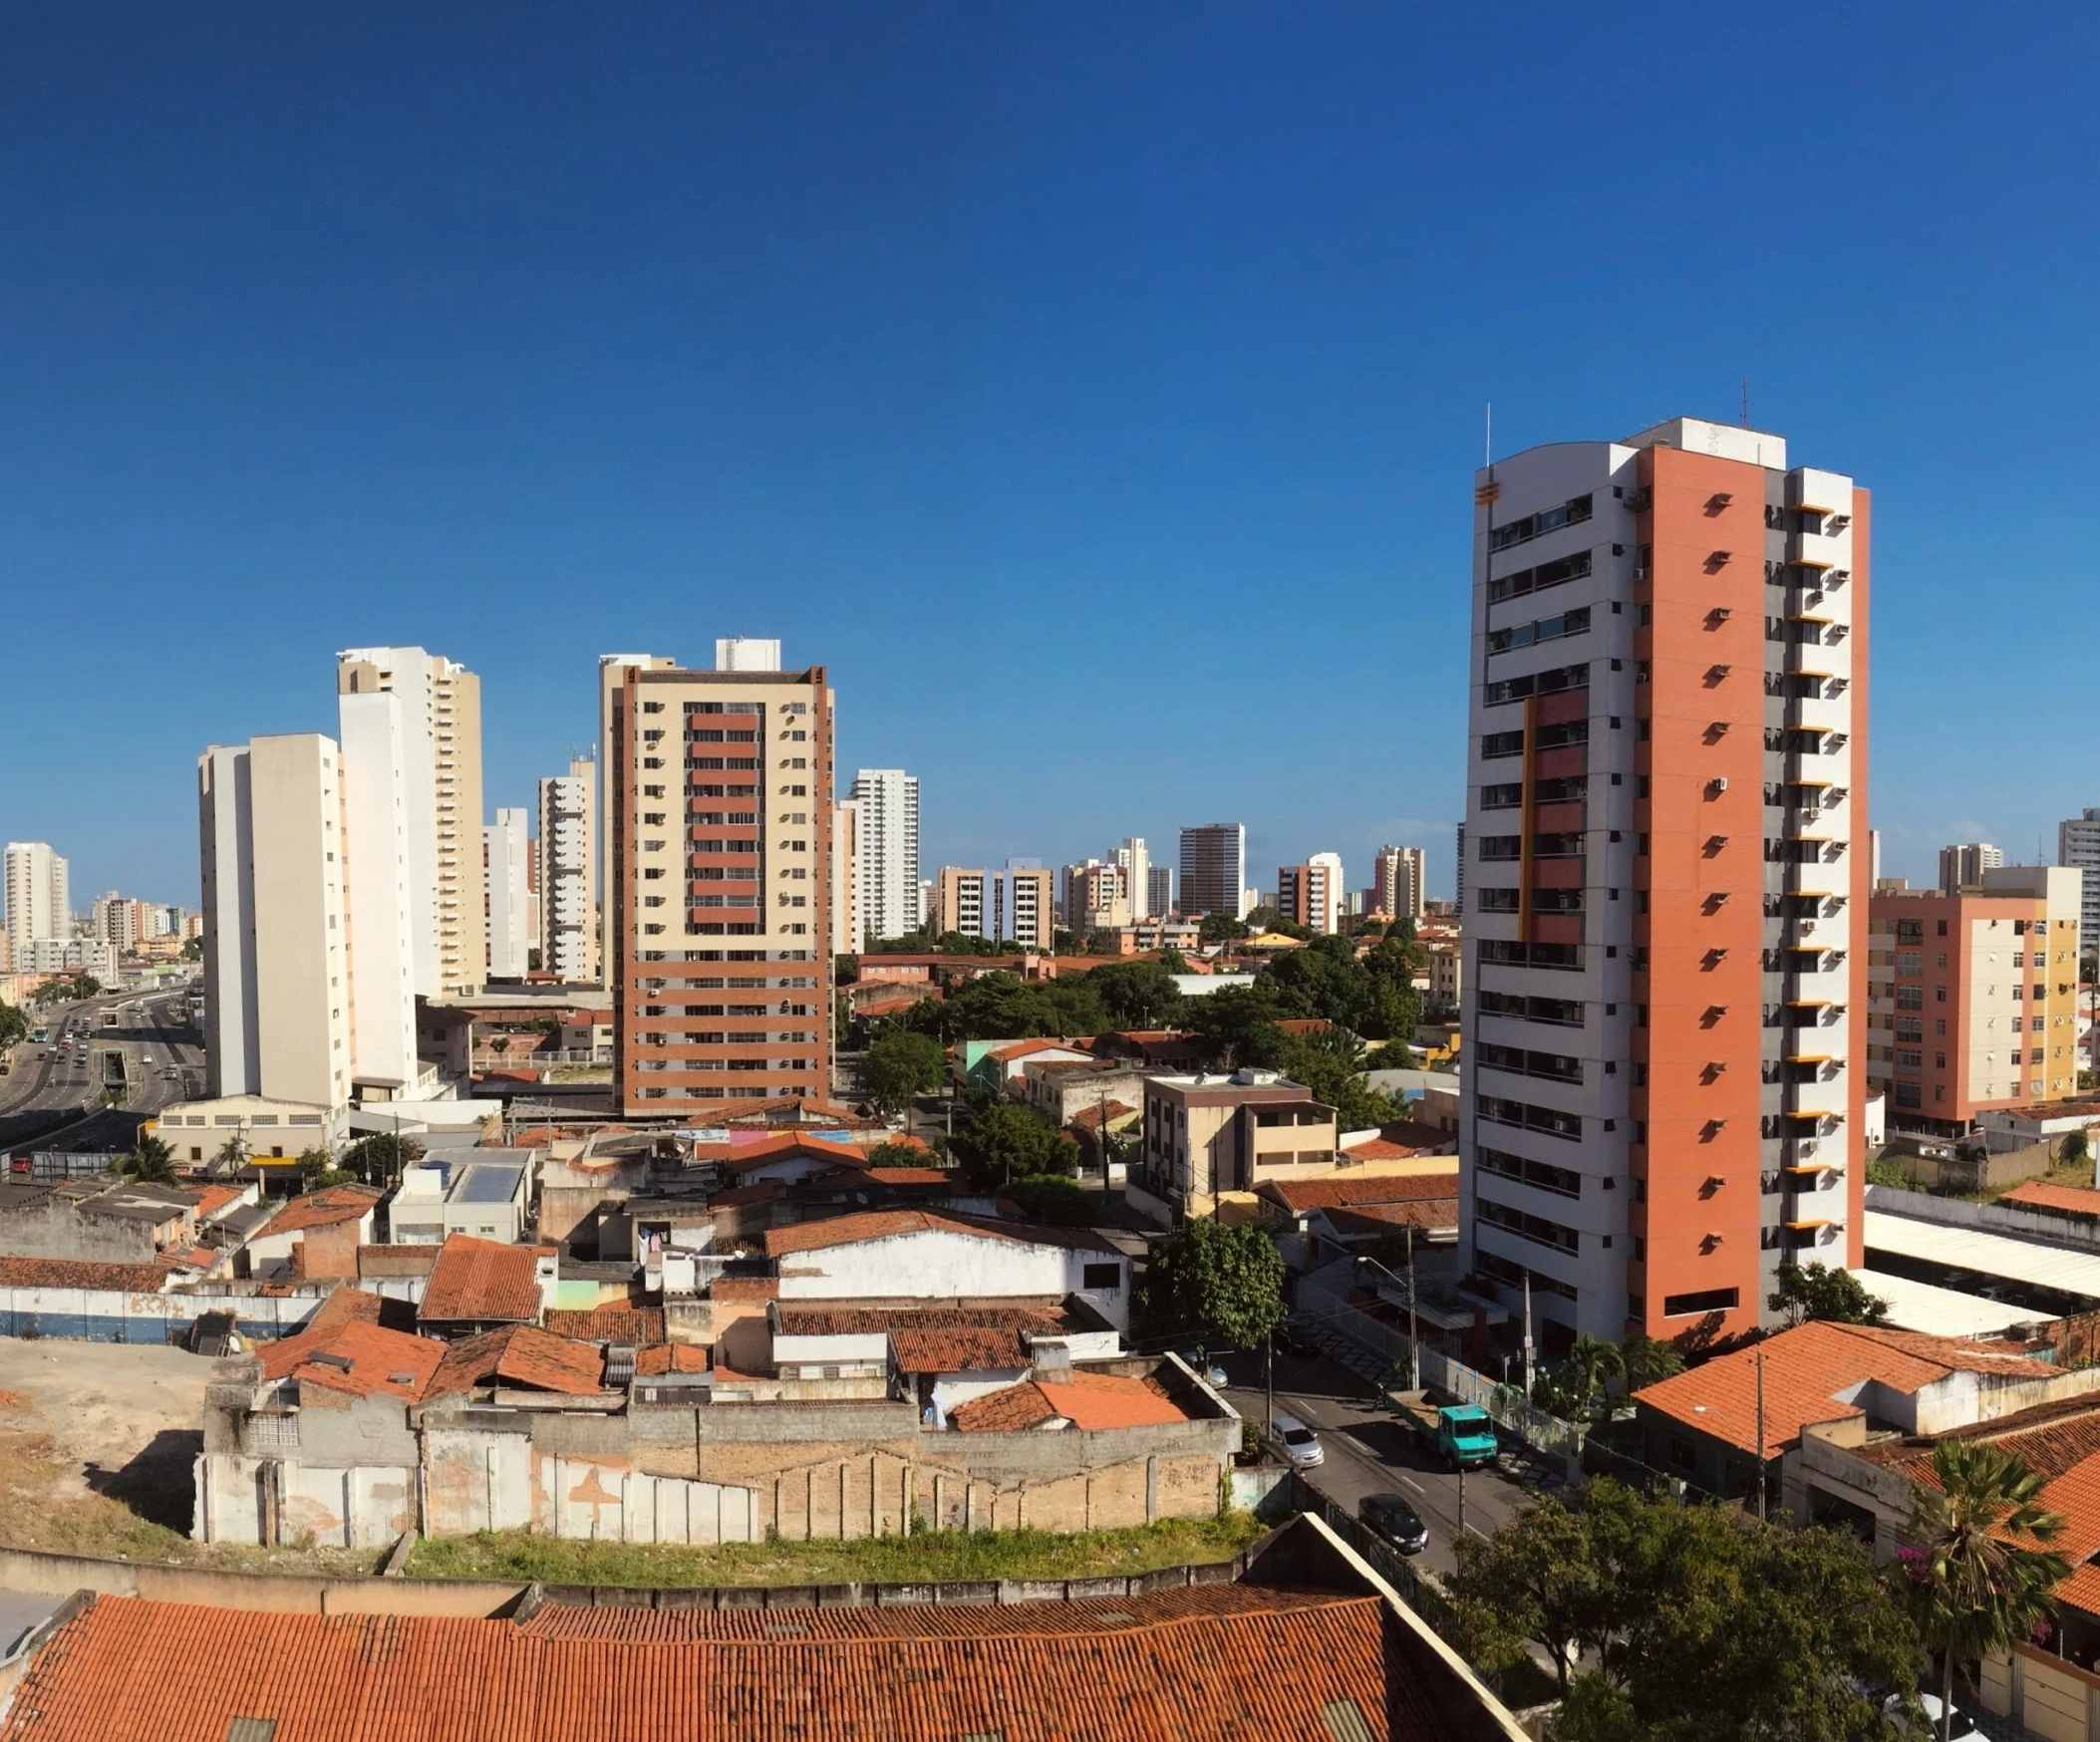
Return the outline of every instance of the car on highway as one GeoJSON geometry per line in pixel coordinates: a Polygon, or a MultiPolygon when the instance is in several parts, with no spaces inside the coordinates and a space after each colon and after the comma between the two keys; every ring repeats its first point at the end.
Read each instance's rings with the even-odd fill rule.
{"type": "Polygon", "coordinates": [[[1324,1449],[1315,1430],[1297,1417],[1285,1414],[1274,1417],[1269,1436],[1272,1445],[1280,1457],[1295,1469],[1304,1470],[1318,1467],[1324,1463],[1324,1449]]]}
{"type": "Polygon", "coordinates": [[[1364,1497],[1358,1504],[1358,1519],[1365,1527],[1400,1554],[1411,1555],[1422,1552],[1427,1546],[1428,1536],[1426,1524],[1404,1496],[1394,1493],[1376,1493],[1364,1497]]]}

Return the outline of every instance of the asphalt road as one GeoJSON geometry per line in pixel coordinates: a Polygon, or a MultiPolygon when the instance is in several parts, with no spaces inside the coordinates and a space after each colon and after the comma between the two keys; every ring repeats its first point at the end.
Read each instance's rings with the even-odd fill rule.
{"type": "MultiPolygon", "coordinates": [[[[1318,1431],[1326,1457],[1323,1465],[1307,1474],[1312,1484],[1352,1513],[1368,1494],[1391,1492],[1403,1495],[1427,1523],[1430,1541],[1421,1559],[1431,1570],[1447,1574],[1454,1565],[1451,1546],[1460,1528],[1461,1477],[1443,1467],[1391,1414],[1367,1403],[1368,1384],[1330,1357],[1303,1359],[1278,1355],[1275,1377],[1275,1413],[1295,1415],[1318,1431]]],[[[1462,1479],[1464,1527],[1475,1535],[1492,1535],[1526,1499],[1523,1489],[1502,1470],[1467,1472],[1462,1479]]],[[[1262,1423],[1265,1404],[1260,1357],[1245,1355],[1226,1358],[1229,1398],[1244,1417],[1262,1423]]]]}
{"type": "Polygon", "coordinates": [[[153,995],[111,993],[89,1000],[32,1010],[32,1022],[50,1030],[47,1042],[24,1041],[13,1050],[11,1071],[0,1079],[0,1148],[12,1152],[29,1147],[126,1148],[134,1141],[143,1117],[201,1088],[204,1057],[200,1035],[186,1023],[187,994],[153,995]],[[121,1109],[98,1108],[105,1082],[102,1054],[113,1050],[125,1054],[129,1096],[121,1109]],[[86,1042],[75,1036],[62,1052],[58,1043],[78,1021],[87,1023],[86,1042]],[[177,1079],[161,1075],[170,1065],[184,1071],[177,1079]]]}

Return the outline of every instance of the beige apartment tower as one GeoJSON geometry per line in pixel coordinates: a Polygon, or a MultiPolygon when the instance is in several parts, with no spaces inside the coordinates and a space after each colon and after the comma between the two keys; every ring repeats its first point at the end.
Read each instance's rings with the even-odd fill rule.
{"type": "Polygon", "coordinates": [[[831,1088],[832,700],[824,669],[700,671],[632,665],[605,669],[610,730],[604,774],[611,825],[604,907],[612,918],[616,1103],[625,1115],[705,1119],[741,1104],[791,1097],[825,1101],[831,1088]]]}
{"type": "Polygon", "coordinates": [[[205,1025],[210,1092],[214,1097],[256,1095],[336,1111],[350,1100],[353,1068],[350,974],[347,949],[341,753],[335,740],[319,733],[259,736],[246,745],[210,746],[198,760],[200,861],[204,917],[205,1025]]]}
{"type": "MultiPolygon", "coordinates": [[[[453,661],[417,647],[350,649],[338,655],[339,696],[393,694],[401,700],[402,769],[416,992],[427,997],[477,992],[485,985],[487,954],[480,702],[477,676],[453,661]]],[[[359,779],[383,777],[360,752],[359,779]]]]}

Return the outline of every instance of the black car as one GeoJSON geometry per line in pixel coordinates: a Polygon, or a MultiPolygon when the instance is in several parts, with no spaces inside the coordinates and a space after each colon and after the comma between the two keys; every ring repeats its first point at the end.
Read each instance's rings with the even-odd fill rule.
{"type": "Polygon", "coordinates": [[[1426,1525],[1404,1496],[1392,1493],[1366,1495],[1359,1504],[1358,1517],[1360,1522],[1402,1555],[1414,1555],[1426,1548],[1428,1537],[1426,1525]]]}

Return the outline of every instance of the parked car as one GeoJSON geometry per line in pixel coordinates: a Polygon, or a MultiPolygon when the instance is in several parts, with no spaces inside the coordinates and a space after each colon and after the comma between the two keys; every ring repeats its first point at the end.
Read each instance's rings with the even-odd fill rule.
{"type": "Polygon", "coordinates": [[[1318,1467],[1324,1463],[1324,1449],[1315,1430],[1300,1419],[1287,1414],[1274,1417],[1269,1438],[1278,1455],[1294,1468],[1302,1470],[1318,1467]]]}
{"type": "Polygon", "coordinates": [[[1213,1387],[1221,1387],[1229,1384],[1229,1378],[1219,1357],[1207,1355],[1198,1351],[1186,1351],[1180,1356],[1189,1369],[1213,1387]]]}
{"type": "Polygon", "coordinates": [[[1317,1359],[1324,1351],[1304,1330],[1288,1322],[1277,1332],[1277,1341],[1280,1348],[1293,1357],[1304,1360],[1317,1359]]]}
{"type": "Polygon", "coordinates": [[[1428,1535],[1425,1523],[1407,1500],[1397,1493],[1379,1493],[1363,1497],[1358,1508],[1358,1520],[1403,1556],[1417,1554],[1427,1547],[1428,1535]]]}
{"type": "MultiPolygon", "coordinates": [[[[1924,1725],[1905,1716],[1903,1695],[1890,1694],[1884,1704],[1884,1715],[1900,1733],[1918,1737],[1920,1742],[1937,1742],[1942,1733],[1943,1704],[1938,1694],[1923,1692],[1917,1696],[1924,1711],[1924,1725]]],[[[1978,1729],[1972,1718],[1956,1705],[1951,1708],[1951,1722],[1947,1734],[1950,1740],[1975,1735],[1978,1729]]]]}

